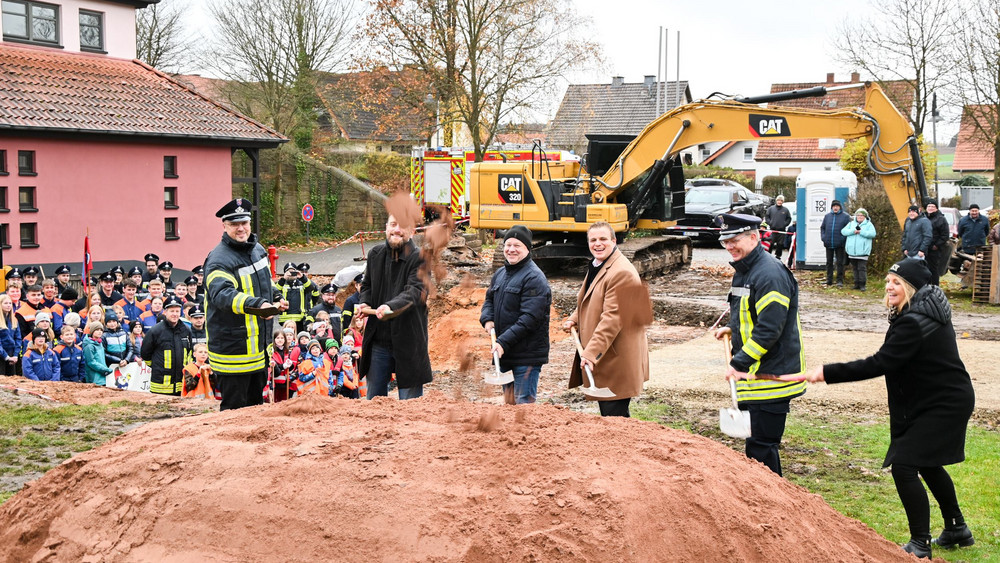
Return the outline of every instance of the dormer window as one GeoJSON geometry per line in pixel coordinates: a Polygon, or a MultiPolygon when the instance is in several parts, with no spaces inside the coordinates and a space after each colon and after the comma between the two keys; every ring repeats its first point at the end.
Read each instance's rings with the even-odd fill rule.
{"type": "Polygon", "coordinates": [[[24,0],[2,0],[2,11],[3,39],[10,40],[55,45],[59,45],[59,7],[55,5],[39,2],[24,0]]]}
{"type": "Polygon", "coordinates": [[[81,50],[96,51],[104,52],[104,15],[99,12],[90,11],[81,9],[79,13],[80,39],[81,50]]]}

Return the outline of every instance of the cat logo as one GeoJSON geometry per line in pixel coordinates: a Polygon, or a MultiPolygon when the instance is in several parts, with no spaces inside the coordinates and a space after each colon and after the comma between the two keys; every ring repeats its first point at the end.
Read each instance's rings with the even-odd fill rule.
{"type": "Polygon", "coordinates": [[[501,201],[508,204],[518,204],[527,203],[531,204],[535,203],[534,197],[531,189],[524,190],[523,176],[519,174],[498,174],[498,194],[501,201]]]}
{"type": "Polygon", "coordinates": [[[749,131],[752,136],[756,138],[765,137],[786,137],[791,136],[790,129],[784,117],[773,116],[758,114],[749,114],[749,131]]]}
{"type": "Polygon", "coordinates": [[[521,193],[521,185],[522,177],[513,175],[499,175],[499,184],[501,192],[521,193]]]}

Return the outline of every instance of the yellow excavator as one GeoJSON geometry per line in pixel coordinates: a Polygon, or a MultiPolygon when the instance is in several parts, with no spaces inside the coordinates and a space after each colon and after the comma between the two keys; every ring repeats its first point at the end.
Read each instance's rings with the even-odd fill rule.
{"type": "Polygon", "coordinates": [[[702,100],[678,107],[654,120],[637,137],[590,136],[585,162],[536,160],[514,163],[482,162],[471,166],[470,223],[473,228],[504,230],[516,224],[525,225],[534,232],[533,258],[548,271],[563,269],[571,263],[589,258],[585,237],[589,224],[604,220],[614,227],[622,251],[645,277],[690,263],[691,239],[672,235],[649,236],[624,240],[632,229],[662,230],[675,225],[684,213],[684,178],[679,151],[699,143],[777,138],[813,138],[866,139],[869,145],[868,166],[880,177],[902,227],[909,205],[928,197],[914,129],[877,84],[871,82],[833,87],[819,87],[759,96],[719,100],[702,100]],[[822,95],[848,88],[865,88],[864,104],[858,108],[826,110],[757,105],[822,95]]]}

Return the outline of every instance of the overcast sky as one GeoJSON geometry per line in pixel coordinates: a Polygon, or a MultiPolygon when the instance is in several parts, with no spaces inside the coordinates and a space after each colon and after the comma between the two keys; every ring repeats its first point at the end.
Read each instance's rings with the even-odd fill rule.
{"type": "MultiPolygon", "coordinates": [[[[623,76],[626,82],[642,82],[644,75],[656,75],[660,25],[669,30],[668,78],[673,81],[677,75],[677,33],[680,32],[680,79],[688,81],[695,100],[717,91],[729,94],[751,95],[769,93],[771,83],[824,81],[827,73],[834,72],[838,81],[847,81],[854,69],[836,63],[832,46],[834,37],[843,20],[860,18],[869,13],[869,0],[714,0],[710,2],[679,2],[675,0],[573,0],[574,9],[593,20],[594,39],[602,44],[607,67],[584,72],[572,77],[575,83],[609,83],[613,75],[623,76]]],[[[197,15],[194,24],[202,34],[210,35],[211,19],[201,0],[194,0],[197,15]]],[[[957,131],[958,123],[938,123],[938,142],[944,144],[957,131]]],[[[954,121],[959,108],[943,108],[944,115],[954,121]]],[[[558,106],[555,99],[552,111],[558,106]]]]}

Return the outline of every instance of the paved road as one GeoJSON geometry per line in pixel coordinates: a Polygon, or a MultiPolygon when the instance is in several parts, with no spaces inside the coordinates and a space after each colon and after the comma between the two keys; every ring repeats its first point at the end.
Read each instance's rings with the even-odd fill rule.
{"type": "MultiPolygon", "coordinates": [[[[345,267],[353,265],[364,264],[364,262],[355,260],[363,256],[361,243],[348,243],[335,248],[330,248],[308,252],[301,252],[279,251],[277,264],[278,272],[282,270],[283,265],[288,262],[299,263],[305,262],[310,264],[310,275],[333,275],[345,267]]],[[[364,246],[365,253],[381,241],[365,241],[364,246]]]]}

